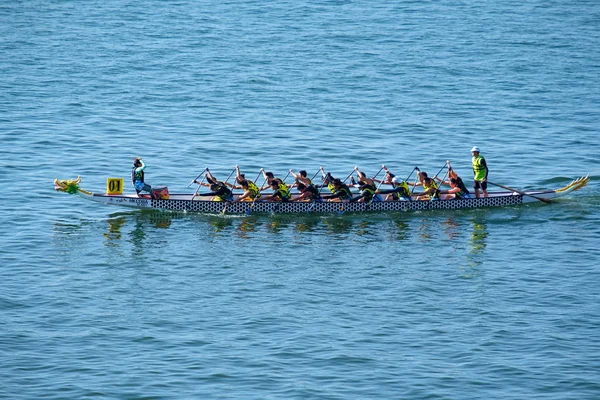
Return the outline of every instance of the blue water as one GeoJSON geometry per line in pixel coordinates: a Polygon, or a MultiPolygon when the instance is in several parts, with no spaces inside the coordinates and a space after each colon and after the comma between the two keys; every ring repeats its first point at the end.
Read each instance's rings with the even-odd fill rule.
{"type": "Polygon", "coordinates": [[[299,399],[595,399],[600,398],[600,227],[600,142],[600,6],[595,1],[431,1],[411,2],[323,1],[71,1],[9,1],[0,5],[0,180],[3,190],[0,218],[0,399],[171,399],[194,398],[299,399]],[[591,184],[554,205],[536,204],[498,209],[368,215],[302,216],[253,215],[245,217],[143,212],[94,204],[53,190],[52,180],[82,177],[82,188],[103,193],[107,177],[129,177],[132,157],[144,157],[148,182],[181,193],[206,166],[223,180],[236,165],[253,178],[262,167],[281,176],[290,168],[315,173],[320,166],[344,178],[356,165],[372,176],[385,164],[401,177],[417,166],[434,175],[448,158],[467,182],[470,177],[470,147],[479,145],[490,166],[490,181],[518,188],[557,188],[582,175],[591,174],[591,184]]]}

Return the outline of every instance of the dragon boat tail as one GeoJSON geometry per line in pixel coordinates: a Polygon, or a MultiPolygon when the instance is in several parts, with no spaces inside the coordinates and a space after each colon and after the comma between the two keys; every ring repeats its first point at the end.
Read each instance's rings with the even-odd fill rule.
{"type": "Polygon", "coordinates": [[[358,202],[268,202],[264,201],[248,202],[229,202],[207,201],[193,193],[187,194],[169,194],[165,187],[162,191],[163,195],[153,200],[148,195],[95,193],[80,188],[81,177],[68,180],[55,180],[55,190],[76,195],[95,202],[138,209],[184,211],[212,214],[225,213],[230,214],[269,213],[360,213],[433,210],[470,209],[521,205],[522,204],[542,201],[547,203],[585,187],[589,181],[589,175],[574,180],[566,186],[554,190],[522,191],[511,190],[488,193],[488,197],[459,199],[437,200],[388,201],[358,202]]]}

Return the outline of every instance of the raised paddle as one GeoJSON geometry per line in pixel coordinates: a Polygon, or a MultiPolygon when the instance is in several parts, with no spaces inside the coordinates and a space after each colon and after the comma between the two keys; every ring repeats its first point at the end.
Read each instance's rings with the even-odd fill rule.
{"type": "MultiPolygon", "coordinates": [[[[311,181],[315,179],[318,173],[321,172],[323,179],[327,176],[322,166],[320,166],[319,171],[313,177],[311,181]]],[[[315,206],[317,202],[313,200],[313,202],[307,211],[307,213],[311,213],[315,206]]],[[[325,186],[324,179],[323,182],[320,186],[318,192],[319,198],[322,190],[325,186]]]]}
{"type": "MultiPolygon", "coordinates": [[[[258,197],[258,194],[253,200],[249,207],[248,208],[245,214],[247,216],[251,214],[254,205],[258,197]]],[[[266,175],[265,177],[264,175],[264,180],[262,185],[261,187],[265,185],[267,181],[266,175]]],[[[262,167],[256,180],[258,180],[258,178],[260,175],[260,174],[264,172],[264,169],[262,167]]]]}
{"type": "Polygon", "coordinates": [[[415,167],[404,181],[407,182],[408,182],[408,181],[416,169],[417,171],[418,169],[419,168],[415,167]]]}
{"type": "Polygon", "coordinates": [[[357,168],[359,167],[355,166],[354,170],[341,182],[344,183],[354,174],[355,170],[359,169],[357,168]]]}
{"type": "Polygon", "coordinates": [[[385,167],[385,165],[382,165],[381,169],[370,179],[373,179],[374,180],[381,172],[385,167]]]}
{"type": "Polygon", "coordinates": [[[259,172],[257,176],[253,182],[256,184],[256,183],[259,178],[261,174],[261,172],[259,172]]]}
{"type": "MultiPolygon", "coordinates": [[[[382,170],[386,169],[386,167],[384,163],[379,171],[372,179],[375,179],[379,174],[382,170]]],[[[384,182],[383,178],[379,183],[379,184],[376,189],[377,190],[379,190],[381,186],[384,182]]]]}
{"type": "MultiPolygon", "coordinates": [[[[344,182],[349,179],[354,173],[355,172],[359,171],[359,170],[358,166],[355,166],[353,171],[346,177],[342,183],[346,183],[344,182]]],[[[344,213],[345,209],[345,204],[343,200],[341,202],[341,206],[339,211],[338,214],[341,215],[344,213]]]]}
{"type": "MultiPolygon", "coordinates": [[[[237,169],[237,165],[232,171],[225,181],[224,180],[224,185],[227,186],[227,182],[236,171],[237,169]]],[[[231,202],[226,202],[226,203],[221,213],[222,215],[226,215],[225,214],[227,207],[227,205],[231,202]]],[[[232,188],[232,197],[233,195],[233,186],[232,188]]]]}
{"type": "Polygon", "coordinates": [[[433,178],[435,181],[435,179],[442,171],[443,169],[448,167],[447,163],[444,163],[444,165],[442,167],[438,172],[433,178]]]}
{"type": "MultiPolygon", "coordinates": [[[[194,198],[198,193],[198,192],[200,189],[206,178],[206,174],[205,174],[200,182],[199,184],[198,182],[198,187],[195,191],[194,194],[194,198]]],[[[204,171],[205,172],[209,171],[208,167],[206,167],[204,171]]],[[[193,183],[197,181],[195,180],[191,182],[193,183]]]]}
{"type": "Polygon", "coordinates": [[[291,173],[291,169],[287,174],[282,180],[282,184],[283,182],[285,185],[285,181],[290,174],[291,173]]]}
{"type": "Polygon", "coordinates": [[[204,175],[204,172],[209,168],[205,168],[196,178],[189,183],[188,187],[190,187],[203,173],[204,175]]]}
{"type": "Polygon", "coordinates": [[[313,182],[316,177],[319,173],[321,171],[317,171],[311,179],[311,182],[313,182]]]}
{"type": "Polygon", "coordinates": [[[551,204],[553,201],[530,194],[520,191],[516,189],[499,184],[494,183],[489,181],[486,181],[490,184],[510,191],[515,192],[523,196],[528,196],[536,199],[545,203],[551,204]]]}
{"type": "MultiPolygon", "coordinates": [[[[416,175],[414,184],[411,185],[413,186],[410,193],[412,197],[412,193],[413,194],[416,187],[417,182],[419,178],[420,169],[419,169],[417,165],[413,170],[414,173],[415,169],[417,171],[417,175],[416,175]]],[[[412,175],[412,172],[411,173],[412,175]]]]}

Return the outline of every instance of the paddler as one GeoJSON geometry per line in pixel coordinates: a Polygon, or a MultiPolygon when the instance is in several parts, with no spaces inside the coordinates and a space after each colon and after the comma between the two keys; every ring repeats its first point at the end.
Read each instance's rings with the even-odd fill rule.
{"type": "Polygon", "coordinates": [[[480,148],[476,146],[471,149],[472,157],[472,164],[474,175],[474,181],[475,197],[480,198],[479,189],[481,189],[484,197],[488,197],[487,187],[488,169],[487,164],[483,156],[480,155],[480,148]]]}
{"type": "Polygon", "coordinates": [[[326,187],[333,193],[335,193],[335,189],[333,185],[333,182],[335,178],[329,172],[325,173],[325,171],[322,166],[320,169],[322,176],[322,184],[317,187],[321,188],[326,187]]]}
{"type": "MultiPolygon", "coordinates": [[[[343,199],[349,199],[353,196],[350,191],[349,186],[344,184],[341,180],[332,176],[330,172],[325,173],[324,167],[319,167],[322,175],[322,179],[323,183],[320,185],[314,185],[318,188],[322,188],[327,187],[333,195],[324,196],[323,198],[329,199],[334,198],[339,198],[340,196],[335,194],[338,192],[338,187],[342,188],[346,188],[348,193],[351,193],[347,196],[342,194],[343,199]]],[[[339,199],[332,201],[340,201],[339,199]]],[[[353,176],[352,179],[353,182],[353,176]]]]}
{"type": "Polygon", "coordinates": [[[274,179],[269,183],[273,191],[273,195],[266,196],[262,199],[265,201],[269,201],[286,202],[291,199],[291,195],[288,188],[286,184],[280,184],[278,179],[274,179]]]}
{"type": "Polygon", "coordinates": [[[449,160],[447,160],[448,174],[449,180],[442,180],[436,177],[434,178],[441,184],[445,184],[450,186],[452,188],[450,190],[446,190],[439,192],[442,194],[447,194],[447,196],[441,197],[445,199],[464,198],[470,198],[470,192],[467,188],[463,181],[460,177],[452,167],[449,160]]]}
{"type": "Polygon", "coordinates": [[[440,200],[440,192],[439,188],[437,184],[433,179],[429,178],[426,172],[423,172],[417,169],[417,174],[419,181],[415,183],[407,183],[413,186],[423,186],[424,191],[421,193],[415,193],[412,195],[417,196],[417,200],[440,200]]]}
{"type": "Polygon", "coordinates": [[[287,184],[285,184],[284,179],[274,177],[274,174],[271,172],[265,172],[265,170],[261,168],[261,171],[265,180],[267,184],[259,190],[261,190],[261,191],[269,188],[273,186],[270,184],[274,181],[277,181],[279,185],[285,191],[286,189],[289,193],[289,188],[287,184]]]}
{"type": "Polygon", "coordinates": [[[245,178],[245,175],[240,173],[239,166],[236,166],[236,181],[240,186],[233,185],[229,185],[234,189],[243,189],[244,193],[238,197],[237,201],[254,201],[260,198],[261,196],[260,190],[256,184],[252,181],[245,178]]]}
{"type": "Polygon", "coordinates": [[[149,193],[152,199],[156,198],[152,190],[151,186],[144,182],[144,171],[146,167],[145,163],[143,162],[141,158],[134,158],[132,172],[132,183],[139,197],[141,191],[149,193]]]}
{"type": "Polygon", "coordinates": [[[350,199],[350,202],[356,202],[354,201],[363,202],[381,201],[381,198],[375,194],[376,189],[377,189],[373,179],[367,177],[365,173],[360,171],[356,166],[355,170],[357,174],[358,183],[358,187],[360,191],[360,195],[350,199]]]}
{"type": "Polygon", "coordinates": [[[306,202],[310,201],[319,202],[323,202],[318,189],[312,184],[307,186],[302,182],[298,182],[297,188],[300,193],[301,194],[290,201],[301,201],[306,202]]]}
{"type": "Polygon", "coordinates": [[[398,201],[396,200],[411,201],[411,195],[410,190],[406,181],[392,174],[386,166],[383,166],[384,171],[385,170],[386,174],[383,180],[374,180],[377,182],[384,184],[392,185],[393,189],[389,190],[377,190],[376,193],[383,194],[387,194],[385,201],[398,201]]]}
{"type": "Polygon", "coordinates": [[[305,185],[305,187],[307,187],[313,184],[310,178],[307,177],[307,172],[304,170],[299,171],[297,175],[291,168],[289,171],[291,175],[295,178],[295,183],[291,186],[298,186],[299,182],[305,185]]]}
{"type": "MultiPolygon", "coordinates": [[[[338,202],[346,200],[352,200],[352,194],[349,187],[345,184],[338,178],[334,178],[327,186],[329,187],[333,194],[325,196],[323,196],[323,199],[326,199],[331,202],[338,202]]],[[[329,182],[329,179],[332,178],[330,174],[327,174],[326,182],[329,182]]]]}
{"type": "Polygon", "coordinates": [[[461,179],[462,186],[463,187],[459,186],[459,181],[455,178],[450,178],[449,184],[452,189],[439,191],[441,195],[442,194],[444,199],[462,199],[471,197],[469,192],[464,185],[461,179]]]}
{"type": "Polygon", "coordinates": [[[260,198],[261,196],[260,190],[252,181],[248,181],[243,178],[239,183],[241,188],[244,190],[244,193],[237,198],[234,202],[245,201],[254,201],[260,198]]]}
{"type": "Polygon", "coordinates": [[[212,183],[209,187],[212,192],[204,193],[200,193],[196,196],[213,196],[211,200],[218,202],[229,202],[233,201],[233,194],[231,190],[224,184],[220,185],[216,183],[212,183]]]}
{"type": "Polygon", "coordinates": [[[208,183],[200,182],[194,180],[193,182],[199,185],[206,186],[210,188],[211,192],[205,193],[200,193],[196,195],[200,196],[213,196],[212,201],[233,201],[233,192],[229,189],[225,183],[216,179],[207,168],[205,175],[206,179],[208,183]]]}

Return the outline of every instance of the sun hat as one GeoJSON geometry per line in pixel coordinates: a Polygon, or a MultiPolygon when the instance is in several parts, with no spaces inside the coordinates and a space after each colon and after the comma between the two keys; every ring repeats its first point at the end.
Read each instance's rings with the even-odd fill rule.
{"type": "Polygon", "coordinates": [[[471,151],[472,152],[480,152],[480,151],[479,147],[476,146],[472,148],[471,151]]]}

